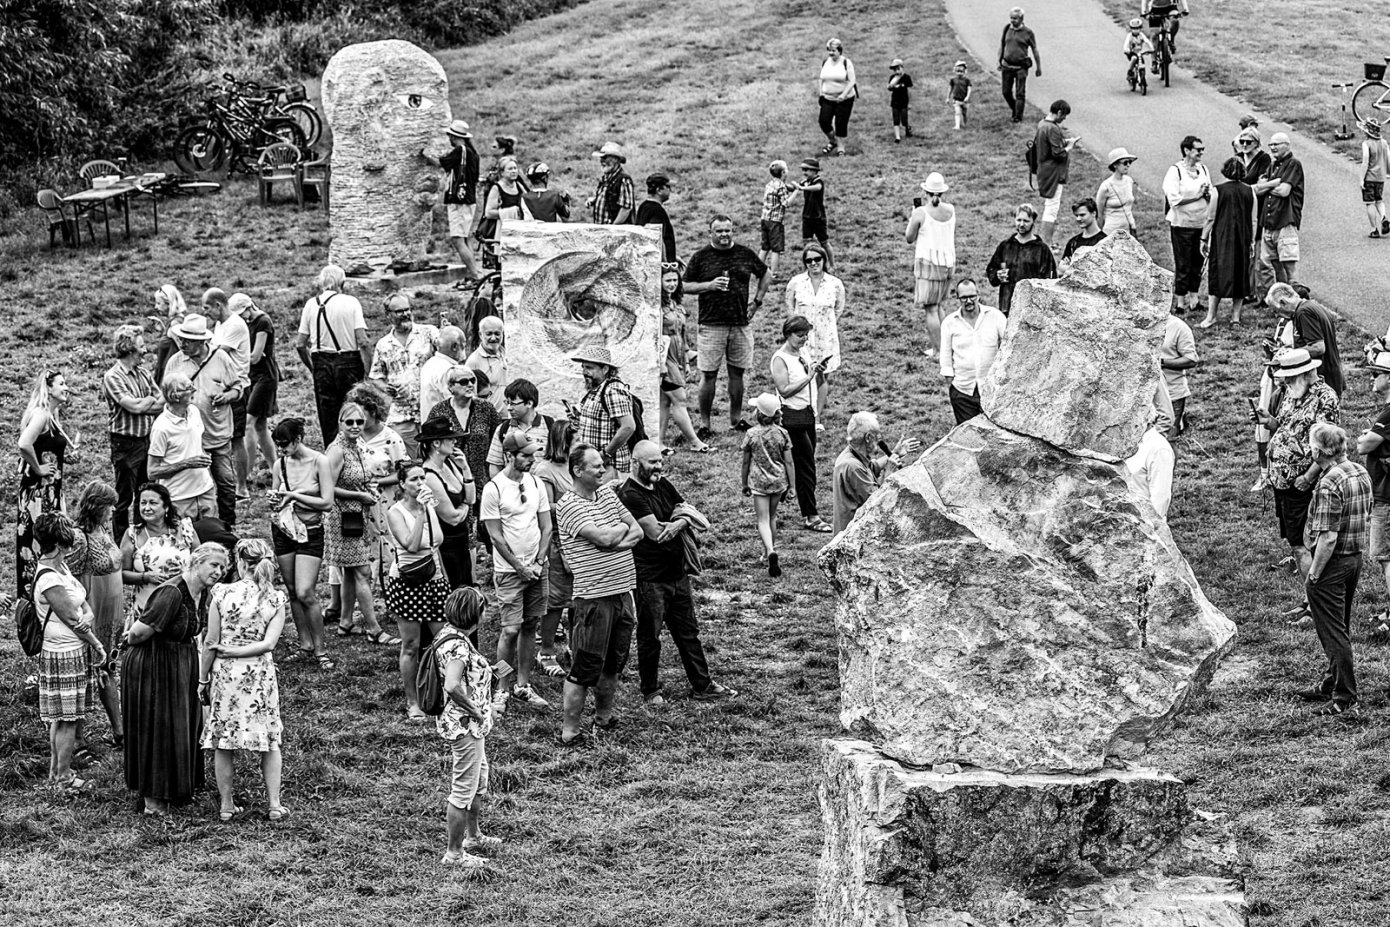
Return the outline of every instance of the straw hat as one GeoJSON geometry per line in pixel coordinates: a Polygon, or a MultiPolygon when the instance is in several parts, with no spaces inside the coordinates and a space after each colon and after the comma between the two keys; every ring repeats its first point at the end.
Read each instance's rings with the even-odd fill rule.
{"type": "Polygon", "coordinates": [[[207,341],[214,337],[208,328],[207,319],[204,315],[192,313],[185,316],[180,323],[171,327],[169,331],[171,335],[181,340],[207,341]]]}
{"type": "Polygon", "coordinates": [[[941,173],[937,172],[931,172],[920,186],[923,191],[930,194],[945,194],[950,189],[941,173]]]}
{"type": "Polygon", "coordinates": [[[1108,155],[1106,163],[1109,168],[1113,169],[1115,164],[1120,161],[1128,161],[1132,162],[1137,160],[1137,156],[1133,155],[1124,147],[1118,147],[1111,150],[1108,155]]]}
{"type": "Polygon", "coordinates": [[[1291,378],[1318,369],[1321,365],[1321,360],[1313,359],[1306,349],[1296,348],[1282,353],[1277,357],[1278,368],[1273,371],[1273,376],[1279,378],[1291,378]]]}
{"type": "Polygon", "coordinates": [[[618,365],[614,361],[610,351],[605,347],[594,345],[586,345],[571,355],[570,359],[576,362],[601,364],[616,369],[618,365]]]}

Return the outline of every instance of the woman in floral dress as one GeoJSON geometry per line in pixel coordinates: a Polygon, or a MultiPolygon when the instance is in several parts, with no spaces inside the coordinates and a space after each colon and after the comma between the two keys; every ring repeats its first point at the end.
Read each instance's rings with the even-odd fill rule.
{"type": "Polygon", "coordinates": [[[34,522],[40,514],[66,513],[62,482],[65,459],[70,443],[61,421],[61,412],[68,399],[68,389],[62,372],[44,371],[38,378],[22,418],[18,443],[19,463],[19,483],[17,491],[16,554],[16,574],[18,599],[29,598],[39,555],[33,532],[34,522]]]}
{"type": "Polygon", "coordinates": [[[208,707],[201,747],[215,751],[214,767],[221,800],[220,817],[224,823],[243,810],[234,803],[235,778],[234,761],[236,750],[258,752],[272,822],[282,819],[287,812],[281,804],[282,734],[277,676],[272,654],[285,624],[287,597],[274,587],[275,563],[269,546],[258,538],[239,541],[232,554],[238,581],[214,588],[208,610],[208,622],[199,683],[199,697],[208,707]]]}
{"type": "Polygon", "coordinates": [[[134,604],[126,625],[141,614],[153,592],[160,584],[176,577],[188,566],[191,554],[199,542],[190,522],[179,514],[166,487],[157,483],[147,483],[139,488],[133,521],[121,542],[123,584],[134,591],[134,604]]]}

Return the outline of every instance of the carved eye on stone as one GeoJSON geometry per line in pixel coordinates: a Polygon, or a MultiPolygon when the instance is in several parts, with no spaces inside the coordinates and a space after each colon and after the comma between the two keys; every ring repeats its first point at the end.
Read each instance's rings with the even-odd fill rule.
{"type": "Polygon", "coordinates": [[[419,94],[406,93],[397,95],[397,100],[410,109],[421,110],[426,110],[432,108],[436,103],[429,98],[419,94]]]}

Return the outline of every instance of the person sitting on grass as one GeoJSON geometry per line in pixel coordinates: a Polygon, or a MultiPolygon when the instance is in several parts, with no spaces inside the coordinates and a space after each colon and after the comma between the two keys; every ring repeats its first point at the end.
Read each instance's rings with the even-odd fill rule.
{"type": "Polygon", "coordinates": [[[741,477],[743,495],[753,497],[757,530],[764,547],[769,577],[779,577],[782,572],[776,546],[777,506],[780,500],[790,492],[796,480],[790,435],[781,424],[781,401],[775,394],[764,392],[749,404],[755,409],[756,424],[744,435],[741,477]]]}
{"type": "Polygon", "coordinates": [[[442,739],[450,744],[452,755],[450,789],[446,804],[447,848],[441,862],[470,869],[482,869],[486,863],[473,853],[497,848],[503,840],[481,833],[478,821],[482,796],[488,794],[489,765],[486,753],[486,738],[493,725],[490,703],[493,673],[489,662],[470,644],[469,635],[475,634],[485,605],[482,595],[472,586],[454,589],[444,601],[442,640],[436,646],[436,658],[445,698],[443,710],[436,720],[436,729],[442,739]]]}

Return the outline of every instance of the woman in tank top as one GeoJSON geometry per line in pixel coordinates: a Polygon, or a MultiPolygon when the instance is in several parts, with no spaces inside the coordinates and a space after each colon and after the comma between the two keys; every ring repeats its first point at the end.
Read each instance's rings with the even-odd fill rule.
{"type": "Polygon", "coordinates": [[[279,458],[272,468],[272,488],[267,491],[267,499],[274,508],[271,518],[272,548],[289,597],[291,613],[298,635],[299,658],[313,657],[322,669],[332,669],[335,665],[326,652],[322,610],[316,590],[324,551],[323,515],[334,502],[334,485],[326,456],[303,444],[305,425],[302,419],[287,418],[277,424],[271,436],[279,458]]]}
{"type": "Polygon", "coordinates": [[[814,326],[804,315],[793,315],[783,324],[783,342],[770,360],[770,374],[782,403],[782,424],[790,437],[795,474],[795,490],[805,529],[827,534],[833,529],[819,515],[815,497],[816,477],[815,453],[817,441],[816,406],[817,379],[824,371],[823,361],[810,361],[805,347],[814,326]]]}
{"type": "MultiPolygon", "coordinates": [[[[507,220],[516,220],[529,219],[530,216],[524,202],[525,189],[520,181],[520,167],[515,157],[505,156],[498,161],[500,176],[498,182],[489,190],[485,210],[485,218],[497,221],[497,230],[507,220]]],[[[498,384],[499,389],[506,384],[498,384]]]]}
{"type": "Polygon", "coordinates": [[[915,288],[914,301],[924,312],[927,343],[921,354],[929,358],[935,358],[940,349],[942,315],[941,304],[947,296],[956,260],[955,243],[955,211],[952,205],[944,203],[942,197],[950,189],[941,174],[933,171],[920,186],[927,195],[926,201],[914,209],[905,232],[906,242],[915,244],[914,263],[915,288]]]}

